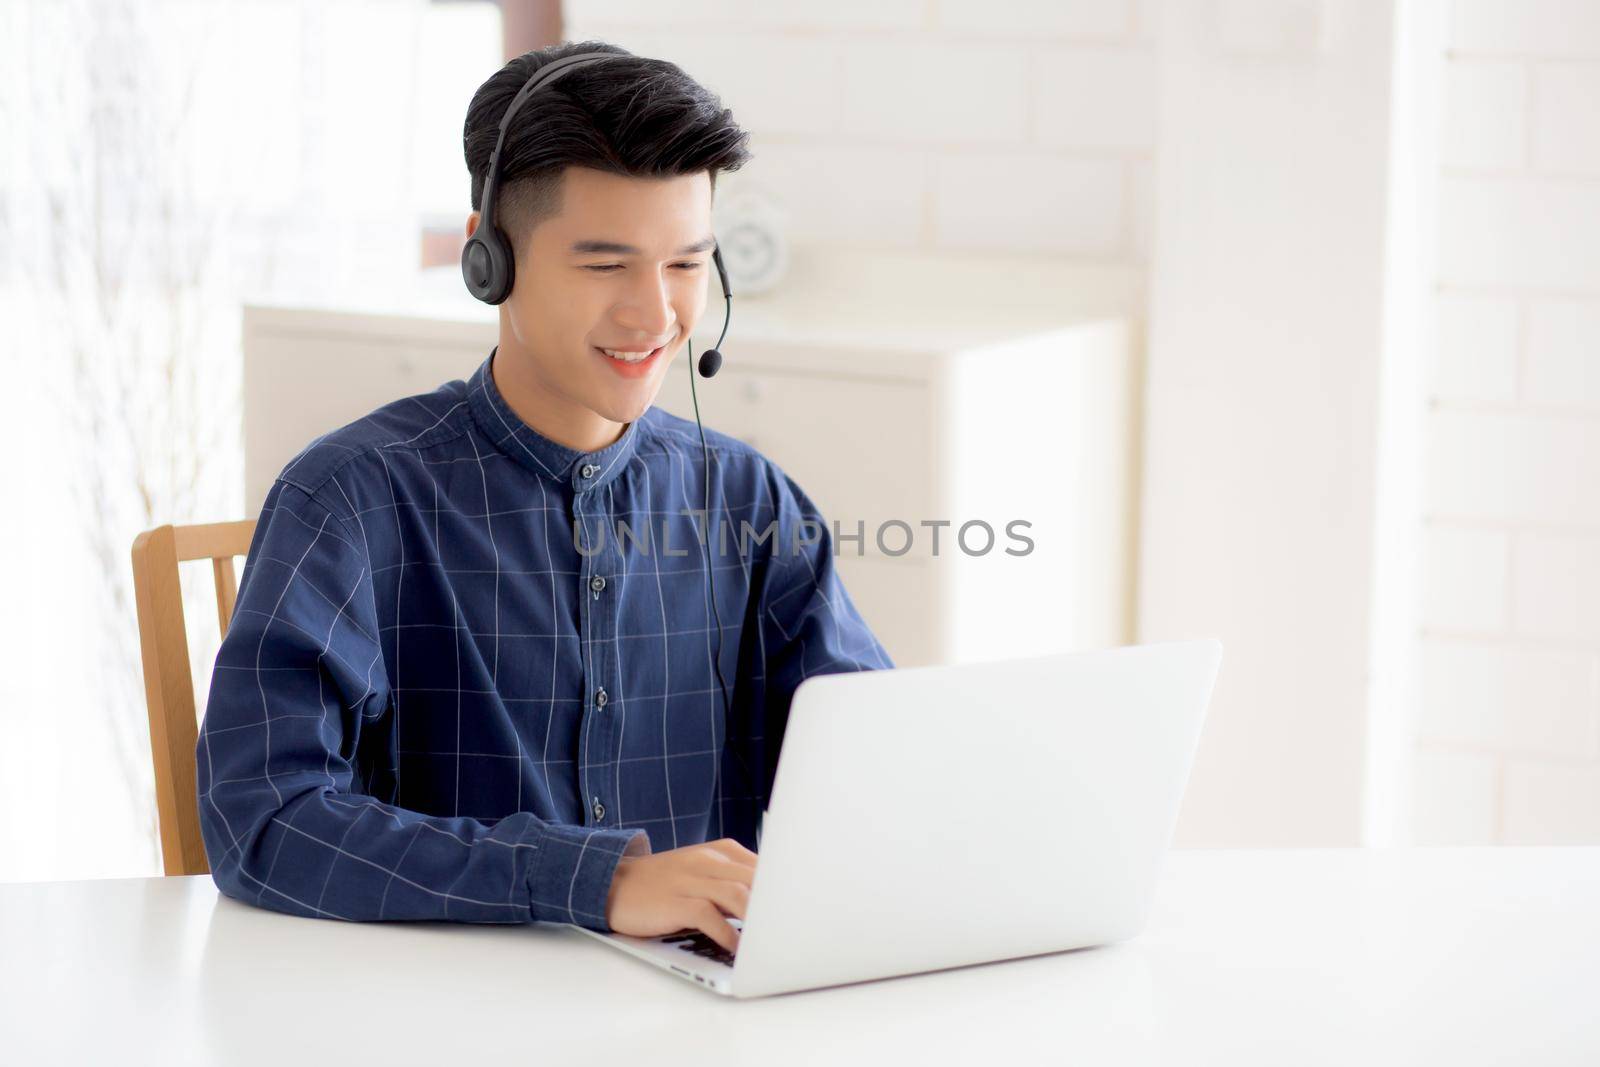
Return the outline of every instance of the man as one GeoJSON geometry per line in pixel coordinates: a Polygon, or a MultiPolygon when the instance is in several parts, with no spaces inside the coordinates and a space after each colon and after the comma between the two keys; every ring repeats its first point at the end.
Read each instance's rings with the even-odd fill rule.
{"type": "Polygon", "coordinates": [[[706,306],[715,175],[745,163],[747,137],[714,97],[672,65],[591,40],[538,50],[515,59],[477,90],[463,134],[477,228],[489,155],[507,104],[537,68],[576,51],[611,51],[625,57],[570,70],[515,114],[503,155],[497,221],[514,245],[514,288],[500,307],[499,343],[469,379],[387,405],[310,443],[271,486],[255,531],[232,624],[220,650],[196,752],[201,823],[214,879],[223,894],[282,912],[352,920],[429,919],[495,923],[559,921],[647,937],[696,928],[733,952],[755,868],[758,820],[769,796],[793,691],[809,675],[893,666],[837,577],[828,525],[801,488],[753,448],[709,428],[711,521],[699,512],[707,473],[696,425],[651,406],[706,306]],[[716,632],[701,538],[709,533],[720,629],[716,632]],[[726,700],[713,663],[719,649],[730,690],[726,700]]]}

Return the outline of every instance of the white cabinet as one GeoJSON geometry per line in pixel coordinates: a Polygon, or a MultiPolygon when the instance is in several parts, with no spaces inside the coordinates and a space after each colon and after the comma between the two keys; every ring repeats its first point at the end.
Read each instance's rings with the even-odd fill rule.
{"type": "MultiPolygon", "coordinates": [[[[1139,337],[1129,274],[1032,259],[859,255],[830,267],[801,255],[783,293],[742,299],[737,292],[720,374],[695,382],[704,424],[749,441],[788,472],[842,534],[836,558],[847,589],[898,665],[911,666],[1119,644],[1131,640],[1139,337]]],[[[244,321],[247,508],[255,514],[275,474],[309,439],[392,400],[470,375],[498,340],[497,310],[469,300],[453,270],[430,278],[421,296],[395,308],[246,307],[244,321]]],[[[687,361],[681,358],[663,385],[657,404],[692,420],[687,361]]],[[[724,305],[717,291],[694,335],[696,353],[715,343],[724,305]]]]}

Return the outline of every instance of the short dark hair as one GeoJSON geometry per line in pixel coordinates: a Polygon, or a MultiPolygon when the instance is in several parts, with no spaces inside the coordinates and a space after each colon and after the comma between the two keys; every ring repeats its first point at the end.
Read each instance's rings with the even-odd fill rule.
{"type": "Polygon", "coordinates": [[[639,56],[604,41],[584,40],[534,49],[511,60],[477,89],[468,108],[464,129],[464,152],[471,179],[470,205],[481,212],[484,186],[501,119],[513,98],[535,71],[560,58],[580,52],[610,52],[626,58],[585,65],[567,71],[525,103],[513,119],[502,154],[495,220],[516,248],[535,225],[560,211],[561,176],[567,166],[581,166],[624,176],[661,177],[709,171],[713,198],[718,172],[736,170],[749,160],[748,133],[739,127],[717,97],[669,61],[639,56]]]}

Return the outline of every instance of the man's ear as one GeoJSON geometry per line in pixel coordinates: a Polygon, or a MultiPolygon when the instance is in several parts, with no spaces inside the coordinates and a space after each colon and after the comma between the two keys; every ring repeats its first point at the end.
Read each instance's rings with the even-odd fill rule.
{"type": "Polygon", "coordinates": [[[467,219],[465,232],[467,237],[471,237],[475,231],[480,221],[480,211],[474,211],[469,214],[467,219]]]}

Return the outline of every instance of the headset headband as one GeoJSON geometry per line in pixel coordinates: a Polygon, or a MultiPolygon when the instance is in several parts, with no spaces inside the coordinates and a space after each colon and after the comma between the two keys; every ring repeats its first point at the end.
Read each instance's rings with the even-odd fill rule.
{"type": "Polygon", "coordinates": [[[486,180],[481,199],[480,226],[492,226],[494,219],[495,192],[498,182],[500,157],[512,118],[534,91],[568,70],[609,59],[626,58],[623,53],[587,52],[561,58],[547,64],[530,77],[513,99],[500,120],[497,141],[488,164],[486,180]]]}

